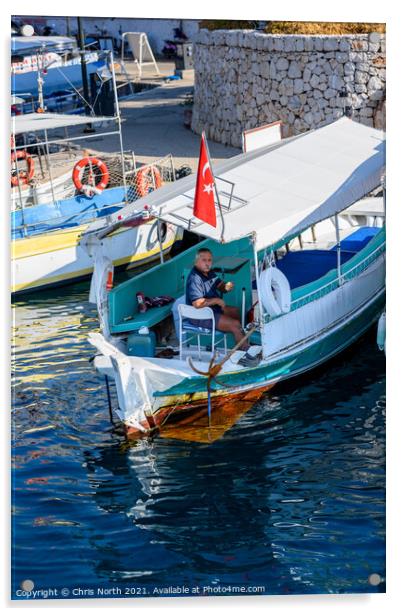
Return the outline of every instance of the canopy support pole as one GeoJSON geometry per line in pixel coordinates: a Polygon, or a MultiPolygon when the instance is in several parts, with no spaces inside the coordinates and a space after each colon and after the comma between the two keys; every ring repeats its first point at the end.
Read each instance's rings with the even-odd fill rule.
{"type": "Polygon", "coordinates": [[[382,178],[381,182],[383,189],[383,208],[384,212],[383,225],[384,227],[386,220],[386,181],[385,174],[382,178]]]}
{"type": "Polygon", "coordinates": [[[341,253],[340,236],[339,223],[338,214],[335,214],[335,226],[336,230],[337,252],[337,271],[338,283],[339,285],[343,284],[343,282],[341,272],[341,253]]]}
{"type": "MultiPolygon", "coordinates": [[[[18,189],[18,193],[20,204],[21,210],[24,210],[24,205],[21,188],[20,179],[20,174],[17,156],[17,151],[16,144],[15,140],[16,136],[14,133],[13,138],[14,136],[12,144],[14,153],[15,161],[15,166],[17,175],[18,183],[17,185],[18,189]]],[[[22,211],[22,216],[24,219],[24,214],[22,211]]]]}
{"type": "MultiPolygon", "coordinates": [[[[256,278],[257,296],[260,309],[259,310],[259,326],[261,337],[262,338],[264,322],[263,308],[261,298],[260,279],[258,257],[258,253],[256,247],[256,235],[254,231],[252,238],[254,257],[255,274],[256,278]]],[[[265,350],[263,344],[262,350],[264,358],[265,356],[265,350]]]]}
{"type": "Polygon", "coordinates": [[[53,202],[55,202],[55,195],[52,175],[50,161],[50,152],[49,147],[47,130],[45,129],[44,131],[46,147],[46,161],[49,175],[51,190],[53,202]]]}
{"type": "Polygon", "coordinates": [[[128,203],[128,198],[126,178],[125,168],[124,151],[122,134],[121,121],[121,117],[117,90],[113,51],[110,51],[110,58],[112,78],[114,94],[115,104],[115,115],[117,119],[118,125],[118,130],[120,143],[121,157],[122,172],[123,182],[125,197],[125,202],[128,203]]]}
{"type": "Polygon", "coordinates": [[[160,256],[160,263],[162,264],[164,263],[163,244],[161,237],[160,220],[160,219],[158,216],[157,223],[157,233],[159,246],[160,256]]]}

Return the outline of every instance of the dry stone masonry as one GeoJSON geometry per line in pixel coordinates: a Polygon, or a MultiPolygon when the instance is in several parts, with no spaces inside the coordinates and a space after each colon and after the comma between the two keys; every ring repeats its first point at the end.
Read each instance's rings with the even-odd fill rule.
{"type": "Polygon", "coordinates": [[[282,119],[284,126],[284,136],[300,133],[340,117],[349,106],[353,119],[368,125],[385,129],[385,35],[375,33],[360,35],[320,36],[270,35],[253,31],[233,30],[200,30],[194,46],[195,81],[192,129],[199,134],[204,129],[208,137],[220,143],[241,147],[241,131],[282,119]]]}

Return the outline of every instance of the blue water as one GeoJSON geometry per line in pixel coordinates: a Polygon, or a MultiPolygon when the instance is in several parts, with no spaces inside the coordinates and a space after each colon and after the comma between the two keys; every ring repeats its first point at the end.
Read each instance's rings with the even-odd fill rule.
{"type": "Polygon", "coordinates": [[[158,437],[129,445],[122,434],[110,424],[104,382],[87,360],[95,353],[86,336],[97,323],[94,308],[87,303],[87,285],[78,285],[15,303],[15,384],[13,400],[13,598],[34,598],[20,587],[32,580],[38,598],[100,596],[109,590],[112,596],[157,596],[173,594],[273,594],[385,592],[385,363],[372,331],[345,355],[309,376],[271,390],[219,439],[209,444],[158,437]]]}

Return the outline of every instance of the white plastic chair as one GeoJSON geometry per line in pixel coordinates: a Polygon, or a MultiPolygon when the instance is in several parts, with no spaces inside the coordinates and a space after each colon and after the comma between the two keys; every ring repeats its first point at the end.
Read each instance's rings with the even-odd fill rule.
{"type": "MultiPolygon", "coordinates": [[[[197,336],[198,348],[198,357],[201,361],[201,352],[200,335],[210,335],[212,338],[212,353],[214,353],[216,333],[214,315],[213,311],[210,307],[198,308],[183,303],[178,305],[179,323],[179,338],[180,360],[182,359],[183,341],[183,336],[188,332],[192,332],[197,336]],[[212,321],[212,329],[197,326],[190,323],[183,322],[183,319],[195,319],[199,320],[212,321]]],[[[226,334],[222,334],[225,354],[227,353],[227,345],[226,334]]]]}

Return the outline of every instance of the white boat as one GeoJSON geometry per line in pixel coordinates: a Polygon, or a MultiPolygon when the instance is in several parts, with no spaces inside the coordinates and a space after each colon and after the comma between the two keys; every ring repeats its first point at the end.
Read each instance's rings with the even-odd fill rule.
{"type": "Polygon", "coordinates": [[[97,221],[83,238],[83,244],[90,246],[95,262],[91,299],[97,303],[102,333],[91,333],[89,339],[98,351],[95,368],[115,382],[118,400],[117,414],[131,436],[150,433],[172,416],[207,408],[213,425],[215,405],[234,399],[241,400],[252,392],[263,393],[280,381],[305,373],[346,349],[377,321],[385,302],[385,212],[376,211],[380,225],[369,225],[355,204],[381,186],[385,162],[385,134],[344,117],[324,127],[230,159],[216,169],[215,177],[220,206],[216,200],[218,227],[214,228],[193,217],[194,178],[186,178],[163,188],[135,204],[136,208],[146,204],[158,219],[195,232],[205,239],[202,243],[110,290],[105,284],[113,269],[109,255],[101,246],[108,234],[130,221],[134,207],[128,206],[108,221],[97,221]],[[256,296],[258,307],[247,334],[252,347],[247,355],[234,344],[233,338],[214,340],[196,327],[185,327],[178,314],[183,311],[185,282],[199,247],[210,248],[220,278],[236,282],[224,301],[241,311],[243,324],[256,296]],[[173,296],[176,303],[140,312],[136,300],[137,293],[173,296]],[[167,354],[166,340],[152,329],[165,327],[170,318],[181,341],[171,337],[172,352],[167,354]]]}
{"type": "MultiPolygon", "coordinates": [[[[16,94],[30,94],[34,97],[38,92],[38,70],[44,71],[43,94],[48,96],[57,91],[64,89],[68,86],[80,87],[82,83],[82,76],[80,55],[76,40],[68,37],[14,36],[11,40],[11,93],[16,94]]],[[[102,68],[105,64],[96,51],[89,51],[84,54],[88,75],[102,68]]]]}
{"type": "MultiPolygon", "coordinates": [[[[79,245],[79,239],[92,220],[109,216],[137,198],[138,178],[147,175],[174,178],[173,162],[171,156],[140,168],[136,168],[134,159],[121,151],[117,156],[97,162],[110,165],[105,167],[108,177],[107,184],[100,189],[96,188],[95,171],[92,175],[94,186],[81,187],[84,191],[75,196],[76,188],[72,180],[73,164],[69,155],[65,153],[65,162],[70,165],[70,172],[55,179],[52,175],[50,155],[45,156],[51,181],[42,186],[41,200],[45,203],[30,203],[29,198],[36,187],[23,176],[26,172],[17,166],[15,171],[18,182],[12,193],[11,227],[12,239],[12,293],[25,293],[74,282],[90,275],[93,269],[92,259],[79,245]],[[66,198],[64,192],[67,188],[73,196],[66,198]],[[166,165],[168,173],[164,174],[166,165]]],[[[105,240],[105,247],[116,266],[128,268],[142,265],[156,259],[161,259],[171,248],[176,238],[177,228],[172,224],[158,221],[147,213],[141,214],[127,226],[121,228],[105,240]]],[[[107,129],[106,133],[97,131],[96,136],[111,134],[121,135],[119,117],[78,116],[44,113],[34,113],[13,117],[14,159],[18,163],[19,150],[29,153],[31,145],[15,146],[16,136],[34,132],[45,135],[43,142],[35,143],[32,147],[43,146],[46,154],[50,143],[65,143],[69,138],[52,137],[52,131],[85,126],[90,118],[93,125],[118,123],[118,130],[107,129]]],[[[80,139],[87,139],[88,135],[72,137],[73,143],[80,139]]],[[[150,182],[147,191],[155,188],[150,182]]]]}

